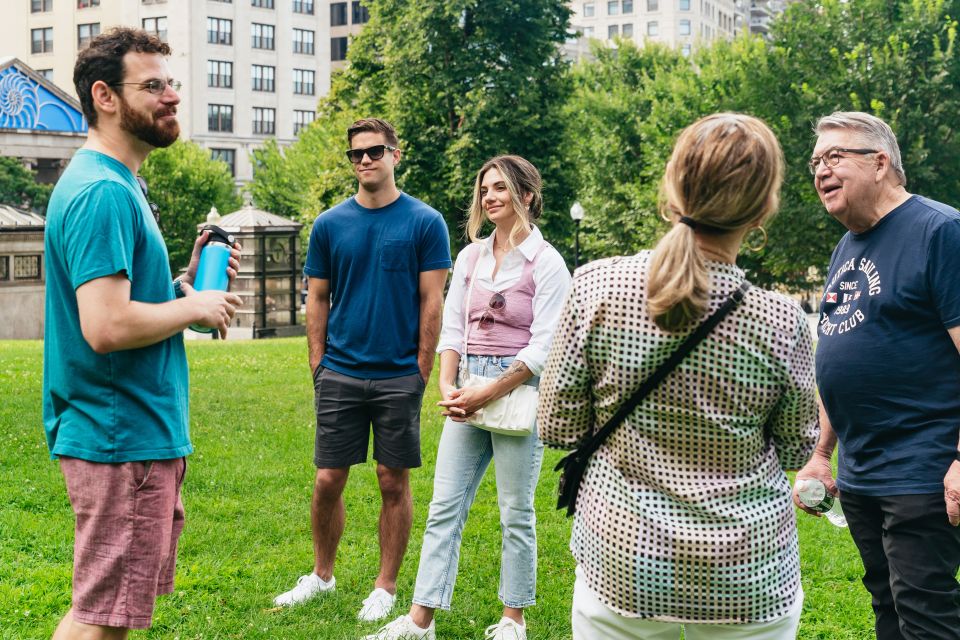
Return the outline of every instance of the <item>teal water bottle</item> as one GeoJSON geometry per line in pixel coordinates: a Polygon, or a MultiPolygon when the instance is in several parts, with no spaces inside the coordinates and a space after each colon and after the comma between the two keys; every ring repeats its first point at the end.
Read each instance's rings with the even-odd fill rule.
{"type": "MultiPolygon", "coordinates": [[[[234,243],[234,237],[215,225],[207,225],[201,230],[211,232],[202,249],[193,287],[196,291],[209,290],[227,291],[229,286],[229,278],[227,272],[230,255],[230,250],[234,243]]],[[[202,333],[212,333],[215,329],[196,325],[190,325],[191,330],[202,333]]]]}

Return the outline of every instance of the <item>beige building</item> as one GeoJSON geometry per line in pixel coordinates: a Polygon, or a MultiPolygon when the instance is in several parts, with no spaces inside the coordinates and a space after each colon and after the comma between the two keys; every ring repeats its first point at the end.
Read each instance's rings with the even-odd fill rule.
{"type": "Polygon", "coordinates": [[[314,120],[318,98],[329,91],[331,68],[342,66],[350,36],[367,20],[367,11],[358,1],[301,0],[3,0],[9,17],[0,24],[0,55],[15,56],[73,96],[72,70],[78,50],[93,36],[115,25],[138,26],[156,33],[172,46],[171,74],[182,82],[180,120],[184,136],[208,148],[231,166],[238,183],[252,178],[250,151],[272,136],[282,144],[293,142],[299,129],[314,120]]]}
{"type": "Polygon", "coordinates": [[[745,30],[746,12],[742,0],[575,0],[569,4],[572,11],[571,25],[582,37],[610,41],[618,37],[632,40],[639,44],[649,41],[662,43],[680,49],[688,55],[699,42],[713,40],[719,38],[730,39],[745,30]]]}

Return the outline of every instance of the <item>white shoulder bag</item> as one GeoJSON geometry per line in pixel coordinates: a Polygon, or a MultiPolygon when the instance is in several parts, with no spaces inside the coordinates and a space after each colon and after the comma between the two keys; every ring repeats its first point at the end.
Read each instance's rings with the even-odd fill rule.
{"type": "MultiPolygon", "coordinates": [[[[485,405],[466,419],[466,423],[488,431],[505,435],[527,436],[534,432],[539,394],[535,387],[525,384],[521,384],[506,395],[485,405]]],[[[459,384],[461,388],[478,386],[492,383],[495,379],[469,373],[467,349],[470,326],[470,315],[472,291],[484,249],[481,247],[481,255],[476,259],[468,287],[465,306],[465,324],[464,339],[459,372],[459,384]]]]}

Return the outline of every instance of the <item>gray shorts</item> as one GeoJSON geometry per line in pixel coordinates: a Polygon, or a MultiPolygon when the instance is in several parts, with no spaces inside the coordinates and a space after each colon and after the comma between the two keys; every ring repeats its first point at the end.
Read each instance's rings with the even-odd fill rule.
{"type": "Polygon", "coordinates": [[[396,469],[421,467],[420,444],[420,413],[425,384],[419,373],[394,378],[373,380],[350,377],[320,366],[314,376],[316,428],[314,465],[319,468],[343,468],[366,461],[371,423],[373,428],[374,444],[373,458],[385,466],[396,469]]]}

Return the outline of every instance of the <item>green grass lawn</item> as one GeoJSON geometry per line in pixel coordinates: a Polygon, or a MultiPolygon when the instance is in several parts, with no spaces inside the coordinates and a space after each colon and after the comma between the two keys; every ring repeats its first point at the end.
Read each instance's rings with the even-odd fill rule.
{"type": "MultiPolygon", "coordinates": [[[[184,491],[188,522],[181,541],[175,594],[159,599],[151,631],[133,633],[131,638],[296,638],[323,639],[356,638],[375,629],[375,624],[361,624],[354,618],[378,571],[377,523],[379,500],[373,464],[355,467],[346,492],[347,526],[338,556],[336,593],[290,610],[274,611],[270,600],[312,567],[309,508],[314,470],[312,466],[313,434],[312,393],[304,339],[234,343],[190,342],[192,438],[195,446],[184,491]]],[[[59,467],[48,458],[41,420],[42,343],[0,341],[0,639],[48,638],[70,602],[73,519],[59,467]]],[[[859,582],[861,563],[847,532],[802,514],[799,520],[805,602],[799,637],[837,640],[873,637],[869,597],[859,582]]],[[[500,536],[492,471],[481,486],[464,535],[460,571],[452,611],[437,616],[438,638],[482,638],[484,628],[500,619],[497,592],[500,536]]],[[[554,509],[555,473],[551,470],[562,453],[548,450],[537,495],[539,544],[538,604],[527,613],[531,640],[570,638],[569,616],[574,566],[567,548],[570,522],[554,509]]],[[[425,400],[422,425],[424,467],[413,473],[415,516],[410,547],[400,575],[398,611],[409,606],[432,485],[432,472],[442,422],[434,406],[438,393],[431,383],[425,400]]]]}

